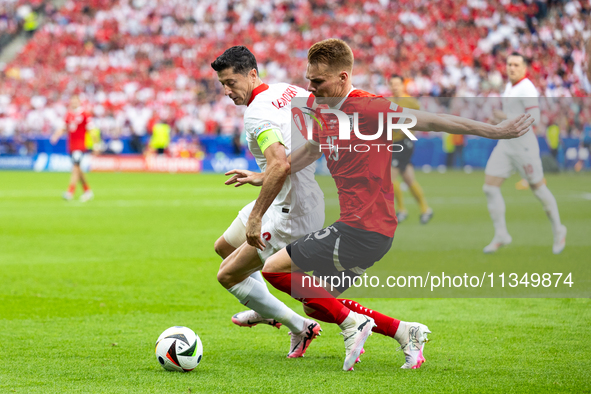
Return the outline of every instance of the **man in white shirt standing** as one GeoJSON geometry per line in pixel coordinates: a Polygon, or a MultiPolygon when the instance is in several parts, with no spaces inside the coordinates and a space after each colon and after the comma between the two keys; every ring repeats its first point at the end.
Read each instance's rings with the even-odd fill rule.
{"type": "MultiPolygon", "coordinates": [[[[539,147],[535,133],[531,130],[517,139],[499,141],[488,160],[485,172],[485,183],[482,189],[486,195],[489,212],[494,225],[495,233],[493,240],[483,249],[484,253],[494,253],[501,247],[510,244],[512,239],[507,230],[505,219],[505,203],[501,193],[500,187],[503,183],[514,171],[518,171],[522,178],[527,180],[534,194],[541,202],[551,223],[554,237],[553,248],[553,254],[560,254],[564,248],[567,229],[561,223],[556,200],[545,184],[543,170],[539,152],[539,147]]],[[[539,124],[540,118],[540,113],[537,89],[526,76],[527,62],[524,56],[514,51],[507,59],[507,73],[509,80],[503,94],[503,111],[495,111],[495,121],[499,122],[525,112],[530,113],[535,120],[535,124],[539,124]]]]}

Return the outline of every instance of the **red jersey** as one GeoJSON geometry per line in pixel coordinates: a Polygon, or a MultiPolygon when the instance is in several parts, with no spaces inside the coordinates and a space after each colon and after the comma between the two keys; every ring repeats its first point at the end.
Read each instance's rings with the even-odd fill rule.
{"type": "MultiPolygon", "coordinates": [[[[339,140],[338,122],[333,114],[322,114],[324,126],[319,130],[314,126],[313,139],[319,144],[327,160],[327,166],[337,186],[341,213],[338,220],[352,227],[374,232],[393,237],[397,224],[397,218],[394,209],[394,196],[391,175],[392,141],[388,141],[386,131],[387,113],[402,112],[402,108],[382,97],[360,90],[352,90],[339,109],[349,116],[351,127],[350,140],[339,140]],[[383,113],[383,131],[381,136],[375,140],[361,140],[353,131],[353,113],[359,113],[358,128],[360,134],[368,136],[376,134],[379,128],[378,113],[383,113]]],[[[394,118],[392,122],[397,123],[398,118],[394,118]]]]}
{"type": "Polygon", "coordinates": [[[65,119],[66,129],[68,132],[68,148],[70,153],[77,150],[84,151],[86,150],[85,143],[85,137],[88,123],[90,118],[87,112],[80,108],[72,112],[68,112],[65,119]]]}

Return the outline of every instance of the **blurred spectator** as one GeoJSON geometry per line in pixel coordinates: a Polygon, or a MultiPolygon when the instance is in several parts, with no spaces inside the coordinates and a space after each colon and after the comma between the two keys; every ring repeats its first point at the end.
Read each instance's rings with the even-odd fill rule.
{"type": "Polygon", "coordinates": [[[584,44],[591,36],[590,5],[585,1],[449,0],[434,3],[421,0],[380,1],[306,2],[292,0],[238,1],[190,0],[70,0],[57,12],[48,1],[0,1],[0,31],[16,31],[25,21],[16,13],[23,5],[44,14],[47,22],[36,33],[16,59],[9,63],[0,77],[0,110],[19,122],[26,119],[21,132],[49,136],[64,113],[69,97],[76,94],[95,108],[104,109],[95,118],[106,138],[133,135],[135,151],[141,151],[139,140],[149,129],[148,123],[155,113],[166,113],[176,121],[170,124],[172,134],[219,134],[232,136],[236,129],[242,130],[242,108],[230,105],[209,65],[213,58],[231,45],[244,44],[257,55],[261,77],[268,83],[285,80],[303,86],[307,49],[314,42],[334,34],[350,43],[356,58],[355,86],[388,95],[387,76],[396,73],[405,77],[407,91],[414,96],[496,96],[503,85],[502,71],[506,54],[518,49],[532,61],[530,77],[547,97],[583,97],[591,91],[591,85],[585,77],[586,66],[591,67],[584,44]]]}
{"type": "Polygon", "coordinates": [[[152,135],[149,144],[151,149],[160,155],[164,154],[170,143],[171,129],[170,125],[161,121],[154,124],[152,131],[152,135]]]}
{"type": "Polygon", "coordinates": [[[560,144],[560,127],[555,124],[551,124],[547,129],[546,134],[546,138],[552,157],[557,160],[559,146],[560,144]]]}

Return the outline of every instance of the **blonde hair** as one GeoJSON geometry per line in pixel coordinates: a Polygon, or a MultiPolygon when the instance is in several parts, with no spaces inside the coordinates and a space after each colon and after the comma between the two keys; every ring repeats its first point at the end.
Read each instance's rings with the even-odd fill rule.
{"type": "Polygon", "coordinates": [[[331,38],[316,43],[308,50],[308,63],[312,65],[325,64],[332,71],[346,71],[350,73],[352,72],[354,57],[351,48],[343,40],[331,38]]]}

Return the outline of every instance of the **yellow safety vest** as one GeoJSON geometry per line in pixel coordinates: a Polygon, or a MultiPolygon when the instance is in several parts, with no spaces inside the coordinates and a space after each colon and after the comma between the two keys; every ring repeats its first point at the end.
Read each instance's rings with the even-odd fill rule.
{"type": "Polygon", "coordinates": [[[100,143],[101,141],[101,133],[99,129],[97,128],[92,128],[94,129],[87,130],[85,134],[85,148],[88,150],[92,150],[94,146],[95,143],[100,143]]]}
{"type": "Polygon", "coordinates": [[[560,143],[560,130],[559,128],[555,123],[547,128],[547,140],[550,148],[553,149],[558,149],[558,147],[560,143]]]}
{"type": "Polygon", "coordinates": [[[24,19],[23,29],[26,31],[35,31],[38,27],[38,18],[36,13],[34,12],[30,12],[24,19]]]}
{"type": "Polygon", "coordinates": [[[168,124],[162,123],[158,123],[153,126],[153,133],[150,142],[150,147],[154,149],[163,149],[167,148],[170,142],[170,134],[171,128],[168,124]]]}
{"type": "Polygon", "coordinates": [[[444,133],[442,138],[443,144],[443,151],[446,153],[451,153],[455,151],[455,146],[453,142],[453,138],[451,134],[445,133],[444,133]]]}

